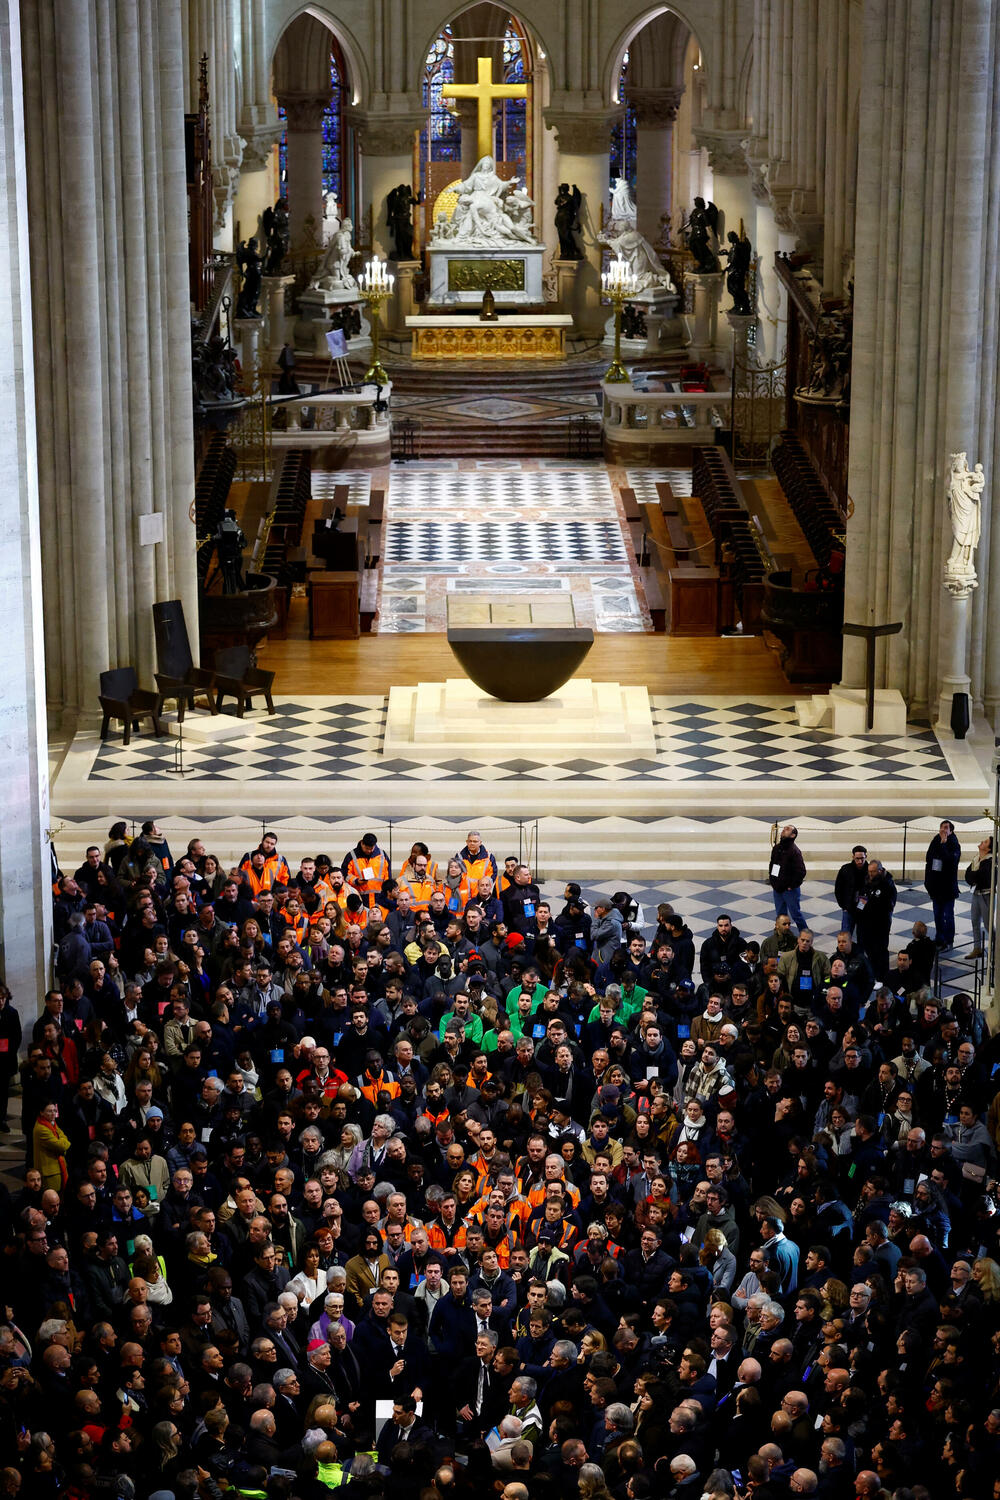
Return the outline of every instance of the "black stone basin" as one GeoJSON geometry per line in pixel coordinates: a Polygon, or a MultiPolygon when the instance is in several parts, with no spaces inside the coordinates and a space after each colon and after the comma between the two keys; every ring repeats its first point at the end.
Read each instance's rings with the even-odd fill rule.
{"type": "Polygon", "coordinates": [[[467,626],[447,629],[447,638],[458,661],[469,678],[486,693],[502,701],[515,702],[539,701],[550,696],[571,678],[586,657],[594,642],[593,630],[586,627],[546,627],[527,624],[523,626],[467,626]]]}

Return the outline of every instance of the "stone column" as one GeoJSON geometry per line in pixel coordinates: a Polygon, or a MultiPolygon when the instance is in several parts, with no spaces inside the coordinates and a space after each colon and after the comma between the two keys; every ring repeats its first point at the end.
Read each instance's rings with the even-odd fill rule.
{"type": "Polygon", "coordinates": [[[308,242],[307,222],[312,219],[312,236],[318,245],[322,240],[323,203],[322,121],[331,97],[327,94],[287,94],[278,100],[286,115],[289,228],[291,248],[298,249],[308,242]]]}
{"type": "Polygon", "coordinates": [[[654,246],[658,243],[661,233],[661,217],[673,213],[674,197],[672,174],[674,124],[684,88],[628,88],[628,99],[635,111],[637,128],[636,141],[637,152],[636,185],[637,228],[654,246]]]}
{"type": "Polygon", "coordinates": [[[264,310],[269,374],[275,370],[285,341],[285,306],[286,290],[294,284],[294,276],[269,276],[262,278],[262,291],[265,302],[264,310]]]}
{"type": "Polygon", "coordinates": [[[557,132],[560,152],[559,181],[577,185],[583,195],[580,217],[584,257],[578,264],[574,284],[574,317],[577,329],[585,337],[602,338],[608,312],[601,301],[601,276],[604,248],[598,241],[602,226],[602,210],[608,194],[609,179],[610,132],[614,123],[621,117],[622,109],[618,108],[579,115],[551,108],[545,110],[546,125],[557,132]]]}
{"type": "Polygon", "coordinates": [[[183,109],[183,58],[178,7],[169,0],[120,0],[97,9],[79,0],[39,0],[24,10],[23,29],[28,199],[32,222],[31,265],[36,319],[34,337],[40,502],[47,593],[45,619],[49,699],[72,716],[97,716],[98,673],[111,666],[134,665],[141,680],[151,684],[154,659],[151,605],[158,600],[181,598],[194,651],[198,643],[194,529],[188,514],[193,497],[193,448],[183,109]]]}
{"type": "Polygon", "coordinates": [[[386,216],[386,200],[389,192],[401,183],[412,183],[414,137],[426,118],[423,112],[379,116],[351,110],[350,121],[359,132],[362,153],[361,166],[361,203],[366,209],[370,202],[372,209],[372,239],[374,252],[387,259],[392,253],[393,247],[386,216]]]}
{"type": "Polygon", "coordinates": [[[45,838],[49,823],[42,614],[41,526],[38,500],[32,334],[19,0],[2,0],[0,7],[0,411],[0,472],[5,500],[0,542],[0,588],[4,602],[4,649],[0,658],[0,744],[6,773],[0,780],[0,907],[2,914],[2,973],[20,1013],[26,1035],[40,1011],[48,980],[52,933],[51,903],[46,894],[50,880],[50,857],[45,838]]]}

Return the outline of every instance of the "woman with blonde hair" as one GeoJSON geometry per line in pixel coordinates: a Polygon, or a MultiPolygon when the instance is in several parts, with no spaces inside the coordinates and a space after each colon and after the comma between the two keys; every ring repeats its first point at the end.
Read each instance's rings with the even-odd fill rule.
{"type": "Polygon", "coordinates": [[[1000,1304],[1000,1264],[988,1257],[981,1257],[974,1262],[973,1269],[973,1278],[977,1284],[980,1296],[985,1304],[1000,1304]]]}

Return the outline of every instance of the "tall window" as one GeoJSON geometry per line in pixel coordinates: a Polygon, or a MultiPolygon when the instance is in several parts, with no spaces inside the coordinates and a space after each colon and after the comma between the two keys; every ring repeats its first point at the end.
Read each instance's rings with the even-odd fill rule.
{"type": "MultiPolygon", "coordinates": [[[[331,99],[322,119],[322,166],[324,195],[334,194],[339,204],[343,204],[343,185],[342,136],[344,93],[346,89],[346,71],[335,40],[331,49],[330,69],[331,99]]],[[[287,142],[287,128],[283,128],[279,141],[279,184],[281,195],[288,196],[287,142]]],[[[286,111],[278,104],[278,115],[284,126],[286,111]]]]}
{"type": "MultiPolygon", "coordinates": [[[[461,151],[461,130],[458,117],[441,97],[441,91],[455,81],[454,46],[450,25],[438,36],[427,57],[423,85],[423,103],[428,112],[428,120],[420,135],[419,162],[420,191],[435,194],[450,180],[460,175],[461,151]],[[433,170],[436,163],[454,164],[454,172],[433,170]]],[[[517,177],[528,177],[529,136],[527,98],[501,100],[495,110],[493,150],[496,161],[514,164],[517,177]]],[[[503,41],[501,69],[503,81],[513,83],[530,83],[529,53],[523,36],[513,19],[508,17],[503,41]]],[[[494,50],[495,44],[484,41],[481,46],[494,50]]]]}
{"type": "Polygon", "coordinates": [[[636,171],[636,120],[634,107],[627,102],[627,87],[629,54],[627,50],[624,55],[619,79],[618,98],[626,102],[624,114],[620,122],[615,126],[611,139],[609,188],[613,187],[615,180],[620,177],[626,178],[634,187],[636,171]]]}
{"type": "MultiPolygon", "coordinates": [[[[519,176],[523,176],[527,154],[527,98],[501,99],[494,132],[495,160],[517,163],[519,176]]],[[[508,83],[526,83],[527,77],[521,36],[515,26],[510,22],[505,33],[503,45],[503,82],[508,83]]]]}
{"type": "Polygon", "coordinates": [[[423,86],[423,103],[428,112],[427,124],[421,129],[420,144],[420,192],[427,190],[428,166],[432,161],[459,164],[461,160],[461,130],[459,121],[441,97],[441,90],[454,82],[454,50],[450,27],[446,27],[432,46],[426,62],[423,86]]]}

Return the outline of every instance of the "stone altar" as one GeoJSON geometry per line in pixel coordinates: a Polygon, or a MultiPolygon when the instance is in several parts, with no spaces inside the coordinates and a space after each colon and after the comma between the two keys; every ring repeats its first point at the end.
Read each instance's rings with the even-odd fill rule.
{"type": "Polygon", "coordinates": [[[567,314],[519,314],[501,317],[496,322],[485,322],[472,314],[440,315],[417,314],[406,317],[405,324],[412,337],[412,358],[417,359],[556,359],[564,357],[566,330],[572,327],[573,319],[567,314]]]}
{"type": "Polygon", "coordinates": [[[468,178],[457,185],[451,216],[443,210],[437,212],[427,248],[430,271],[429,306],[479,305],[483,292],[489,288],[498,304],[543,304],[542,265],[545,249],[535,238],[532,217],[533,203],[517,180],[506,181],[498,176],[492,156],[482,155],[468,178]]]}

